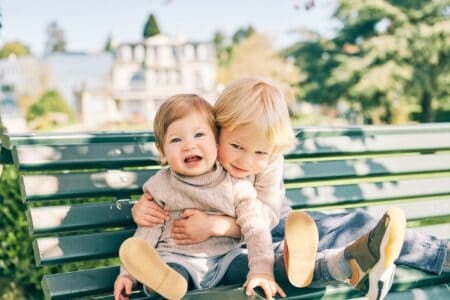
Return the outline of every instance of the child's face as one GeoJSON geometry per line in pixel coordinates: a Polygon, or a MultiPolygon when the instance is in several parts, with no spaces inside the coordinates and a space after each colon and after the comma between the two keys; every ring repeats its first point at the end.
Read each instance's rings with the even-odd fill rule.
{"type": "Polygon", "coordinates": [[[240,129],[236,129],[232,132],[226,128],[222,128],[220,132],[219,142],[218,157],[221,164],[233,177],[242,178],[259,173],[267,167],[269,160],[274,148],[272,144],[263,136],[257,134],[253,131],[240,129]]]}
{"type": "Polygon", "coordinates": [[[193,112],[169,125],[165,138],[163,147],[164,151],[164,155],[169,165],[176,172],[188,176],[196,176],[206,173],[211,170],[217,158],[217,146],[214,133],[203,116],[199,113],[193,112]]]}

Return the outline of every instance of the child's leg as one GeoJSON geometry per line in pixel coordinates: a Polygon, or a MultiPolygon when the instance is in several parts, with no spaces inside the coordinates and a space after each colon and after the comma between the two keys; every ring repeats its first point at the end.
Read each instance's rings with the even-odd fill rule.
{"type": "MultiPolygon", "coordinates": [[[[352,241],[360,237],[373,228],[377,222],[370,214],[363,210],[359,210],[351,213],[327,214],[316,212],[307,212],[312,216],[316,223],[319,233],[319,253],[323,250],[344,247],[352,241]]],[[[407,230],[404,243],[399,257],[396,264],[409,266],[420,270],[438,274],[450,271],[450,258],[447,254],[449,246],[447,239],[439,239],[433,236],[422,234],[414,230],[407,230]]]]}
{"type": "Polygon", "coordinates": [[[126,270],[138,281],[151,290],[166,298],[173,299],[180,299],[186,294],[188,282],[186,278],[179,273],[164,262],[156,250],[145,241],[138,238],[132,237],[123,242],[119,250],[119,256],[122,263],[126,270]]]}
{"type": "Polygon", "coordinates": [[[325,280],[332,278],[338,281],[346,282],[356,288],[361,289],[368,288],[368,295],[369,299],[383,299],[391,287],[395,270],[394,261],[398,258],[404,241],[406,224],[405,216],[401,210],[396,208],[391,208],[386,213],[372,230],[355,241],[350,243],[344,248],[327,250],[319,254],[316,264],[315,276],[316,282],[311,286],[323,285],[325,280]]]}

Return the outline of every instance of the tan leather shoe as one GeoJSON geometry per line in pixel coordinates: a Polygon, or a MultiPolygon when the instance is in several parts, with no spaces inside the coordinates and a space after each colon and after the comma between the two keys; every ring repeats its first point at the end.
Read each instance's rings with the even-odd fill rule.
{"type": "Polygon", "coordinates": [[[180,299],[187,293],[187,282],[184,277],[174,270],[164,262],[156,250],[145,241],[139,238],[131,237],[123,242],[119,250],[119,257],[125,269],[138,281],[153,291],[168,299],[180,299]]]}
{"type": "Polygon", "coordinates": [[[297,287],[305,287],[309,285],[313,279],[316,255],[318,244],[318,231],[314,220],[307,213],[300,211],[296,211],[289,214],[286,220],[285,226],[284,255],[284,262],[288,278],[291,284],[297,287]]]}

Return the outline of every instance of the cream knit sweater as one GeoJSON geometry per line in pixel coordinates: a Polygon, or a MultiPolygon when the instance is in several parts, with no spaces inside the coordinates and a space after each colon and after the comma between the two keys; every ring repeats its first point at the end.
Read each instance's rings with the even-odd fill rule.
{"type": "Polygon", "coordinates": [[[272,220],[268,218],[267,208],[263,202],[257,200],[253,180],[240,180],[232,178],[217,162],[214,170],[204,175],[192,177],[183,176],[173,172],[168,168],[161,170],[145,183],[143,189],[151,194],[157,203],[169,211],[169,220],[165,225],[150,227],[138,227],[135,236],[145,240],[159,251],[165,251],[200,257],[209,257],[224,254],[234,248],[239,246],[239,241],[228,237],[213,237],[203,242],[186,245],[178,245],[171,237],[171,232],[173,221],[180,218],[180,213],[185,209],[192,208],[199,209],[211,214],[227,215],[236,219],[248,248],[250,274],[258,273],[273,274],[273,266],[274,258],[271,241],[271,226],[272,220]]]}

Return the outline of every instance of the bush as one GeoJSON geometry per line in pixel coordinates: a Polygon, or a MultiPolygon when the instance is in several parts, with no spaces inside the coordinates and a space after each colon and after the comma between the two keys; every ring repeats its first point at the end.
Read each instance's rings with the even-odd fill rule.
{"type": "Polygon", "coordinates": [[[11,285],[23,288],[24,292],[30,296],[39,294],[41,273],[34,268],[34,259],[32,251],[31,242],[25,215],[26,206],[22,203],[19,190],[19,186],[17,174],[13,166],[4,166],[2,174],[0,178],[0,226],[2,229],[0,232],[0,276],[5,280],[10,280],[11,285]]]}
{"type": "MultiPolygon", "coordinates": [[[[2,230],[0,232],[0,295],[7,296],[13,299],[21,298],[30,299],[39,299],[43,298],[41,283],[43,275],[105,266],[118,265],[117,258],[105,259],[74,263],[68,263],[61,266],[52,266],[36,267],[32,247],[32,239],[28,230],[28,225],[25,212],[27,208],[21,199],[18,174],[14,166],[10,165],[0,166],[3,170],[0,174],[0,227],[2,230]]],[[[88,199],[85,201],[98,201],[98,199],[88,199]]]]}

